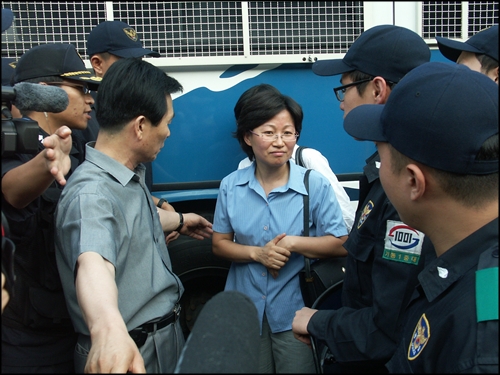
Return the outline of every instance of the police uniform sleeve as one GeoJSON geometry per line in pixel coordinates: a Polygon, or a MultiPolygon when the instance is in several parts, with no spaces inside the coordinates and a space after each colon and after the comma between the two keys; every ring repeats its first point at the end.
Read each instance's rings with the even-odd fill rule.
{"type": "MultiPolygon", "coordinates": [[[[365,361],[388,361],[396,350],[398,325],[407,302],[410,298],[415,286],[418,274],[422,267],[422,263],[418,266],[394,261],[383,258],[383,247],[373,249],[372,283],[371,288],[373,294],[371,306],[360,308],[343,307],[337,310],[321,310],[314,314],[308,325],[308,330],[310,334],[326,343],[337,362],[365,361]]],[[[433,252],[433,247],[426,247],[426,252],[433,252]]]]}

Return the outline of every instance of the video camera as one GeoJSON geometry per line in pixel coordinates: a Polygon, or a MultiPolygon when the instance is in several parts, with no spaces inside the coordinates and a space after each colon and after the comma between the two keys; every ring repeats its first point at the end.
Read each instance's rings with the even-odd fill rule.
{"type": "Polygon", "coordinates": [[[11,107],[16,98],[16,93],[13,87],[2,86],[2,118],[1,141],[2,145],[1,152],[1,156],[7,156],[15,153],[36,154],[38,151],[38,140],[39,128],[37,122],[29,119],[13,119],[11,112],[11,107]]]}

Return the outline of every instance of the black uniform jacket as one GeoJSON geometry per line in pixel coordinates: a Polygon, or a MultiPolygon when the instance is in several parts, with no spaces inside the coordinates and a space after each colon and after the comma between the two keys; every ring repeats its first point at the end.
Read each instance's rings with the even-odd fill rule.
{"type": "MultiPolygon", "coordinates": [[[[379,156],[376,152],[367,161],[364,172],[365,181],[360,181],[360,201],[354,225],[344,246],[348,253],[342,296],[343,307],[337,310],[321,310],[314,314],[307,327],[310,334],[327,344],[336,361],[350,366],[356,361],[354,369],[362,371],[359,365],[368,370],[384,368],[384,364],[390,359],[396,348],[397,338],[396,332],[405,306],[418,282],[417,275],[423,269],[425,257],[435,258],[434,250],[430,242],[419,239],[421,252],[420,257],[410,257],[407,263],[393,257],[395,253],[387,249],[386,240],[391,238],[387,231],[405,224],[400,222],[399,216],[387,197],[378,178],[378,168],[379,156]]],[[[405,229],[409,234],[413,231],[405,229]]]]}
{"type": "Polygon", "coordinates": [[[419,276],[420,283],[417,287],[408,308],[402,338],[399,343],[396,353],[387,366],[392,373],[498,373],[498,244],[498,217],[447,251],[427,266],[419,276]],[[494,301],[494,306],[485,306],[494,301]]]}

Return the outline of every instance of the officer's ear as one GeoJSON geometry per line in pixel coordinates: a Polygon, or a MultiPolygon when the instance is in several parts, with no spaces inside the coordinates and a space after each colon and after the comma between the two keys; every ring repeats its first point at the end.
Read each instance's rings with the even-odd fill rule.
{"type": "Polygon", "coordinates": [[[104,73],[103,64],[104,60],[100,54],[94,54],[90,59],[91,64],[96,76],[102,77],[104,73]]]}
{"type": "Polygon", "coordinates": [[[426,187],[426,177],[425,175],[418,165],[414,164],[409,164],[405,167],[406,169],[407,177],[406,181],[407,181],[410,194],[410,199],[413,201],[417,200],[424,195],[426,187]]]}
{"type": "Polygon", "coordinates": [[[375,104],[385,104],[388,98],[391,91],[391,90],[385,79],[379,76],[377,76],[372,80],[373,82],[373,90],[374,100],[375,104]]]}

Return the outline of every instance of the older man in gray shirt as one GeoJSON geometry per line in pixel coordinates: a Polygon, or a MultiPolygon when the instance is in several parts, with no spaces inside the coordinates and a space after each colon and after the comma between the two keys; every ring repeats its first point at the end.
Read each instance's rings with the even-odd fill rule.
{"type": "Polygon", "coordinates": [[[171,94],[183,89],[177,81],[149,63],[134,59],[124,59],[114,63],[104,78],[97,97],[98,107],[97,116],[100,126],[97,142],[87,145],[86,160],[75,172],[62,193],[56,214],[56,256],[68,307],[79,338],[75,351],[76,372],[173,372],[184,343],[184,339],[178,318],[178,303],[184,291],[181,282],[173,272],[163,232],[174,230],[197,239],[209,238],[212,234],[211,223],[202,217],[192,213],[183,214],[156,208],[144,182],[145,172],[143,162],[154,160],[170,134],[169,125],[174,115],[171,94]]]}

